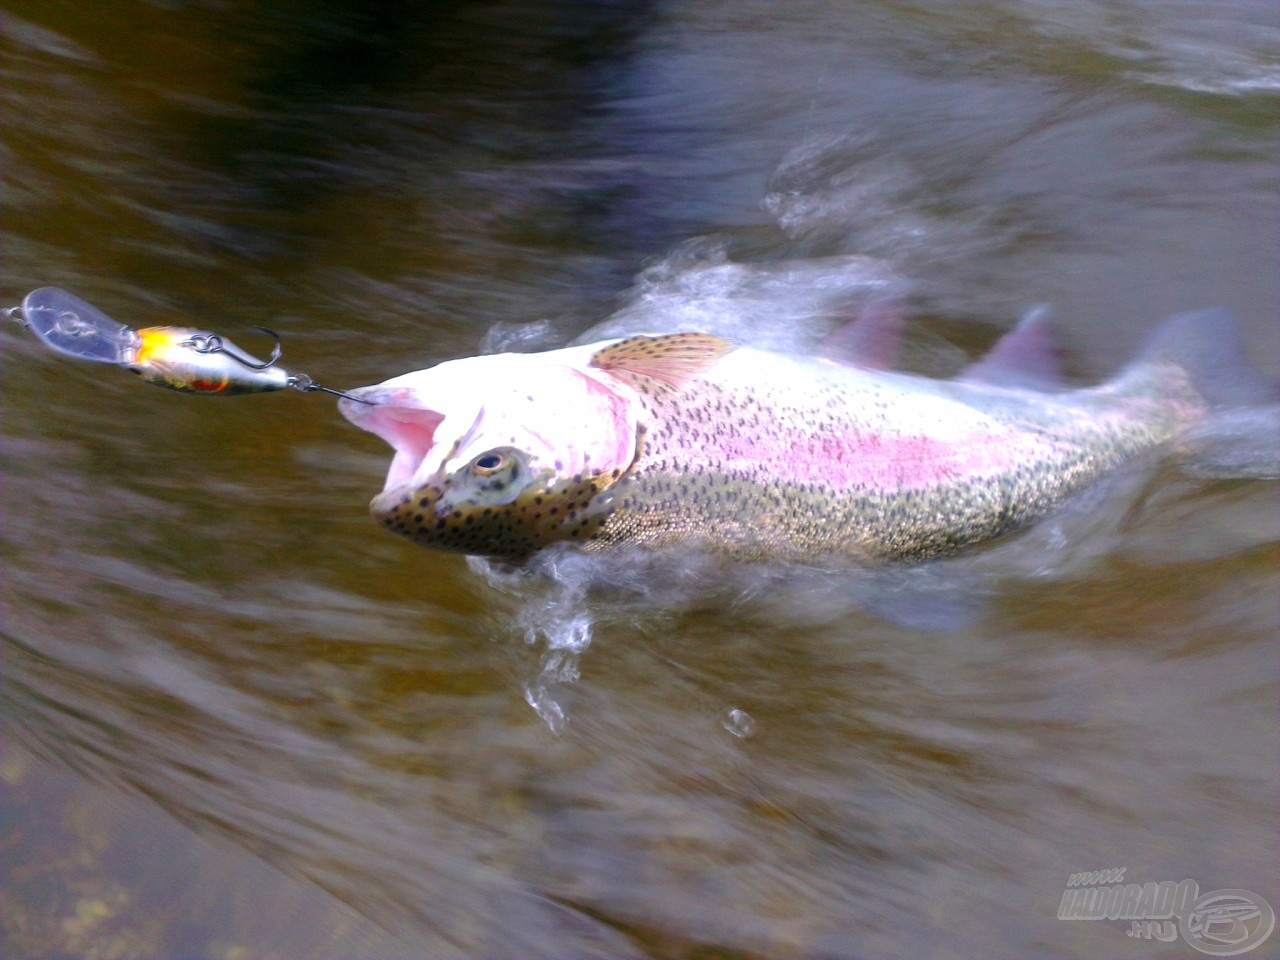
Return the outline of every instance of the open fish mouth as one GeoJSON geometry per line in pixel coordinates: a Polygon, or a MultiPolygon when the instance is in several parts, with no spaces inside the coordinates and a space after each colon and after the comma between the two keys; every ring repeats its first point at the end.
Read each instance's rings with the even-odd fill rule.
{"type": "Polygon", "coordinates": [[[340,400],[338,406],[344,416],[358,426],[380,437],[393,448],[394,454],[384,483],[384,493],[420,484],[443,466],[444,457],[436,455],[436,434],[447,415],[424,404],[413,389],[404,387],[371,386],[348,391],[356,400],[340,400]]]}

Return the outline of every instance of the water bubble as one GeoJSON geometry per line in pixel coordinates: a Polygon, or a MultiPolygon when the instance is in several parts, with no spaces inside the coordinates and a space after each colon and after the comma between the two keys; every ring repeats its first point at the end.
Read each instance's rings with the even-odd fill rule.
{"type": "Polygon", "coordinates": [[[728,710],[722,722],[722,726],[729,732],[735,736],[744,739],[751,737],[755,730],[756,724],[754,719],[747,713],[740,709],[735,708],[728,710]]]}

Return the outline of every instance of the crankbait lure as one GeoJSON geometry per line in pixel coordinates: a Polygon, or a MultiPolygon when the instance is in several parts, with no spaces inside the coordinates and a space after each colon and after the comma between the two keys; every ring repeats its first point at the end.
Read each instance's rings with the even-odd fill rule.
{"type": "Polygon", "coordinates": [[[187,393],[233,395],[267,392],[290,388],[305,392],[320,391],[353,400],[360,398],[320,385],[305,374],[291,374],[276,364],[282,352],[279,337],[267,328],[259,328],[276,340],[270,359],[261,362],[216,333],[193,328],[165,326],[134,329],[119,323],[87,302],[58,287],[42,287],[28,294],[20,306],[6,309],[7,316],[29,328],[48,348],[78,359],[122,365],[152,384],[187,393]]]}

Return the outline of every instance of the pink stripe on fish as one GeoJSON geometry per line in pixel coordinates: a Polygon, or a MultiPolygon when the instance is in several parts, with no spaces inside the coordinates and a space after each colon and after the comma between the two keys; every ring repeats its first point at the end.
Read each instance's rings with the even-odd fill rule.
{"type": "Polygon", "coordinates": [[[843,436],[796,434],[774,437],[727,436],[711,447],[688,451],[709,466],[756,475],[764,474],[776,481],[799,484],[819,484],[829,488],[849,490],[872,489],[890,491],[925,488],[968,478],[985,477],[1008,472],[1052,456],[1057,446],[1050,441],[1013,430],[973,433],[955,441],[930,436],[854,433],[843,436]]]}

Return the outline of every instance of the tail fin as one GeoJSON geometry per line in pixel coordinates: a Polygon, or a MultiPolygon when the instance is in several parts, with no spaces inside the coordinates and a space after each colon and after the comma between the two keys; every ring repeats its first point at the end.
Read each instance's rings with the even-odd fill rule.
{"type": "Polygon", "coordinates": [[[1136,361],[1137,365],[1152,363],[1174,363],[1187,372],[1194,387],[1212,407],[1232,407],[1271,402],[1276,399],[1275,389],[1248,361],[1246,348],[1235,320],[1225,309],[1211,309],[1176,315],[1168,319],[1151,335],[1136,361]]]}

